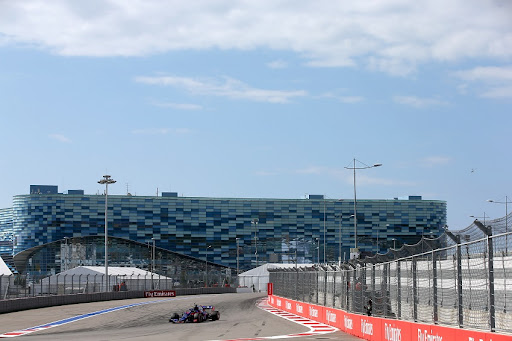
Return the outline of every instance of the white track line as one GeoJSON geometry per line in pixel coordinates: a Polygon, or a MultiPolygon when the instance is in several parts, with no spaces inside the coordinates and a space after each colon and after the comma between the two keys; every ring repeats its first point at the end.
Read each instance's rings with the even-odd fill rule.
{"type": "Polygon", "coordinates": [[[338,331],[339,329],[313,320],[284,311],[275,308],[267,304],[267,298],[261,300],[257,303],[257,307],[263,310],[280,317],[293,322],[304,326],[309,328],[309,331],[301,333],[282,335],[264,337],[244,338],[240,338],[224,340],[210,340],[213,341],[243,341],[262,340],[277,339],[292,338],[306,336],[318,335],[332,333],[338,331]]]}
{"type": "Polygon", "coordinates": [[[149,301],[126,305],[105,309],[98,311],[75,316],[61,320],[52,322],[45,324],[33,327],[6,333],[0,334],[0,338],[7,338],[16,337],[55,327],[74,322],[87,318],[94,317],[99,315],[133,307],[142,305],[160,303],[169,301],[180,300],[195,299],[199,297],[184,296],[186,297],[172,298],[155,301],[149,301]]]}

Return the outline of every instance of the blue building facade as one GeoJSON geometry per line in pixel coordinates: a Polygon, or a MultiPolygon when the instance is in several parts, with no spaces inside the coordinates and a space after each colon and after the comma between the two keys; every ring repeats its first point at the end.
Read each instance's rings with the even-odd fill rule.
{"type": "MultiPolygon", "coordinates": [[[[240,270],[248,269],[265,262],[286,262],[297,257],[299,262],[324,262],[337,261],[339,257],[348,259],[350,248],[354,247],[354,199],[341,200],[325,199],[321,196],[312,196],[306,199],[263,199],[182,197],[167,192],[158,197],[154,196],[108,195],[108,228],[110,236],[141,243],[152,243],[153,237],[157,247],[199,259],[203,259],[235,269],[238,261],[240,270]]],[[[0,224],[0,236],[14,236],[17,242],[13,246],[14,255],[28,249],[67,238],[104,235],[105,196],[76,194],[81,192],[74,191],[69,194],[35,194],[14,196],[12,209],[4,209],[0,224]]],[[[446,221],[446,202],[412,196],[403,200],[357,200],[357,245],[362,252],[372,253],[405,243],[416,243],[423,235],[436,236],[442,234],[446,221]]]]}

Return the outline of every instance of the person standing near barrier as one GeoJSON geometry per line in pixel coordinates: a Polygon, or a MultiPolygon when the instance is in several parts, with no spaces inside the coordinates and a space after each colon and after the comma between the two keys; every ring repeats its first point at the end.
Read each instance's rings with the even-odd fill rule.
{"type": "Polygon", "coordinates": [[[368,302],[367,306],[365,306],[366,311],[368,316],[371,316],[372,314],[372,301],[371,298],[368,302]]]}

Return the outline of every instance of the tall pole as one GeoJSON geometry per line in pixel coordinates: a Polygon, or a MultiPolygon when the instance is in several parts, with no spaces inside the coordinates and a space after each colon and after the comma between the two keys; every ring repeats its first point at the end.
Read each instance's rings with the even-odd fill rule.
{"type": "Polygon", "coordinates": [[[154,288],[154,283],[153,276],[155,269],[155,238],[152,238],[152,243],[151,258],[152,262],[151,269],[151,286],[153,290],[154,288]]]}
{"type": "Polygon", "coordinates": [[[320,250],[319,246],[320,242],[320,238],[316,238],[317,244],[317,262],[320,263],[320,250]]]}
{"type": "Polygon", "coordinates": [[[356,160],[354,157],[353,162],[354,162],[353,167],[353,173],[354,193],[354,248],[357,249],[357,206],[356,201],[357,203],[356,186],[356,166],[355,164],[356,160]]]}
{"type": "Polygon", "coordinates": [[[207,261],[208,257],[208,250],[211,246],[210,244],[206,249],[205,265],[206,275],[205,287],[208,287],[208,259],[207,261]]]}
{"type": "Polygon", "coordinates": [[[255,227],[254,245],[255,249],[255,257],[256,267],[258,267],[258,247],[257,243],[258,237],[258,226],[259,220],[260,219],[256,218],[251,221],[251,222],[255,227]]]}
{"type": "Polygon", "coordinates": [[[104,259],[105,265],[105,291],[109,291],[109,286],[108,263],[108,220],[107,216],[108,212],[108,185],[116,183],[116,181],[112,179],[110,175],[104,175],[102,180],[98,181],[99,184],[105,184],[106,187],[105,192],[105,230],[104,235],[105,233],[105,261],[104,259]]]}
{"type": "Polygon", "coordinates": [[[323,232],[323,263],[326,263],[326,206],[325,197],[324,200],[324,211],[323,232]]]}
{"type": "Polygon", "coordinates": [[[340,213],[339,218],[340,218],[339,227],[339,246],[338,244],[339,249],[339,253],[338,262],[340,266],[341,264],[341,258],[342,260],[341,253],[342,253],[341,249],[342,229],[341,224],[342,226],[342,216],[340,213]]]}
{"type": "MultiPolygon", "coordinates": [[[[505,250],[507,255],[508,253],[508,205],[509,201],[508,200],[508,196],[505,196],[505,201],[497,201],[489,199],[488,202],[495,203],[505,204],[506,211],[505,220],[506,229],[505,230],[505,250]]],[[[485,212],[484,214],[484,220],[485,218],[485,212]]]]}
{"type": "Polygon", "coordinates": [[[379,167],[383,165],[379,163],[378,163],[371,166],[365,164],[358,160],[354,158],[353,161],[353,165],[350,167],[345,167],[345,169],[348,169],[353,170],[354,195],[354,254],[358,253],[357,246],[357,204],[356,183],[356,169],[366,169],[370,168],[379,167]],[[361,167],[356,167],[356,161],[364,165],[361,167]]]}
{"type": "Polygon", "coordinates": [[[237,252],[236,269],[236,276],[237,286],[239,286],[239,239],[241,238],[236,238],[236,246],[237,252]]]}

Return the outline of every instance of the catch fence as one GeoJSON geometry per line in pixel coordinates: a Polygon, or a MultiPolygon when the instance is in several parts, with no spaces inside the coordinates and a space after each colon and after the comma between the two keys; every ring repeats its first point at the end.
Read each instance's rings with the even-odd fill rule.
{"type": "Polygon", "coordinates": [[[508,232],[492,235],[490,227],[475,221],[474,226],[484,232],[483,238],[470,241],[465,232],[455,235],[449,232],[437,239],[424,239],[415,247],[425,251],[405,257],[404,247],[400,250],[391,250],[388,254],[342,264],[316,264],[309,267],[299,267],[270,270],[269,281],[273,283],[274,294],[296,300],[340,309],[350,312],[403,320],[479,329],[500,332],[512,332],[512,250],[510,243],[512,239],[512,233],[508,232]]]}
{"type": "Polygon", "coordinates": [[[88,293],[92,293],[114,291],[127,291],[166,290],[171,290],[176,288],[172,278],[161,276],[157,274],[152,275],[133,275],[109,276],[109,288],[106,287],[105,275],[75,274],[71,275],[67,274],[58,274],[53,276],[37,278],[24,275],[0,275],[0,300],[28,297],[88,293]]]}

